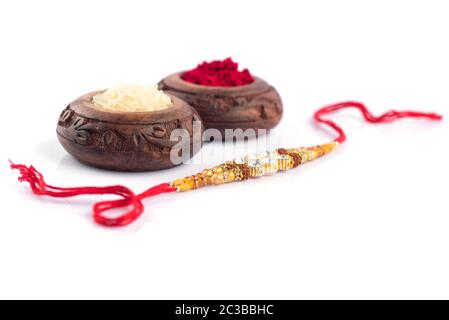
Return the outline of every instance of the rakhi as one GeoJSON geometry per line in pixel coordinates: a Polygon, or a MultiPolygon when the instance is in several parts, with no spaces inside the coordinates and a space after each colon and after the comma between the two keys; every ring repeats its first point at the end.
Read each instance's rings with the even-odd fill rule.
{"type": "Polygon", "coordinates": [[[326,155],[346,140],[346,136],[342,128],[330,120],[324,118],[325,115],[346,108],[356,108],[361,112],[366,121],[373,123],[387,123],[403,118],[424,118],[432,120],[441,120],[442,116],[435,113],[427,113],[411,111],[389,111],[379,116],[374,116],[363,104],[358,102],[348,101],[327,106],[317,111],[314,115],[315,120],[332,128],[338,133],[338,137],[328,143],[310,147],[291,148],[287,149],[281,148],[271,152],[247,156],[242,159],[227,162],[210,169],[206,169],[200,173],[170,182],[158,185],[138,194],[126,187],[122,186],[63,188],[50,185],[45,182],[43,175],[32,166],[28,166],[11,163],[11,168],[20,171],[19,181],[28,182],[33,192],[37,195],[64,198],[82,195],[97,195],[110,194],[120,196],[121,199],[98,202],[93,207],[93,217],[95,222],[103,226],[114,227],[126,226],[136,220],[144,211],[142,200],[164,193],[185,192],[207,186],[242,181],[293,169],[305,163],[326,155]],[[104,213],[110,209],[131,206],[131,210],[117,217],[109,217],[104,213]]]}

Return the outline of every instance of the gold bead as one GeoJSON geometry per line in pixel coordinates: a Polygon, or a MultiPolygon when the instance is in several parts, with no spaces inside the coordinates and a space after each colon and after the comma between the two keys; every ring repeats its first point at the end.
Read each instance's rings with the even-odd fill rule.
{"type": "Polygon", "coordinates": [[[179,190],[182,192],[190,191],[192,189],[191,185],[187,183],[184,183],[179,186],[179,190]]]}
{"type": "Polygon", "coordinates": [[[178,179],[174,181],[173,180],[173,185],[175,186],[179,186],[184,183],[184,179],[178,179]]]}
{"type": "Polygon", "coordinates": [[[195,186],[194,178],[190,177],[184,179],[184,184],[188,184],[191,188],[194,188],[195,186]]]}
{"type": "Polygon", "coordinates": [[[259,166],[261,167],[250,167],[250,169],[249,173],[251,177],[260,177],[264,175],[265,173],[263,166],[259,166]]]}
{"type": "Polygon", "coordinates": [[[213,174],[212,170],[208,169],[202,171],[201,175],[203,178],[204,183],[206,184],[210,184],[211,182],[211,178],[213,174]]]}
{"type": "Polygon", "coordinates": [[[278,161],[278,170],[280,171],[284,171],[289,170],[292,166],[292,157],[291,157],[287,155],[280,155],[277,161],[278,161]]]}
{"type": "Polygon", "coordinates": [[[242,181],[243,179],[243,174],[242,170],[238,167],[236,167],[233,172],[235,176],[235,181],[242,181]]]}
{"type": "Polygon", "coordinates": [[[235,176],[234,172],[230,171],[228,172],[227,173],[227,182],[231,182],[235,181],[235,176]]]}
{"type": "Polygon", "coordinates": [[[213,183],[218,185],[219,184],[223,184],[225,181],[223,174],[214,174],[212,177],[212,181],[213,183]]]}
{"type": "Polygon", "coordinates": [[[332,151],[338,144],[337,142],[330,142],[332,143],[328,143],[321,146],[323,149],[324,153],[328,153],[332,151]]]}
{"type": "Polygon", "coordinates": [[[212,169],[213,173],[218,173],[216,174],[223,173],[223,169],[220,167],[216,167],[212,169]]]}
{"type": "Polygon", "coordinates": [[[209,177],[213,175],[213,174],[212,170],[208,169],[204,170],[203,169],[202,175],[203,175],[207,177],[209,177]]]}
{"type": "Polygon", "coordinates": [[[201,174],[197,174],[195,177],[195,184],[197,188],[203,187],[204,185],[204,180],[202,175],[201,174]]]}

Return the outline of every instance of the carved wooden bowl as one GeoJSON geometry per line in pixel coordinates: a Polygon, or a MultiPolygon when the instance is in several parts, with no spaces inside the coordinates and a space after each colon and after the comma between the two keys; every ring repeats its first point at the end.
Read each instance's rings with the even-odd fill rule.
{"type": "Polygon", "coordinates": [[[183,80],[181,76],[184,72],[180,72],[169,76],[163,79],[159,84],[159,88],[188,102],[191,106],[195,108],[200,115],[206,129],[219,129],[223,136],[226,129],[271,129],[279,123],[282,117],[283,111],[283,107],[281,98],[276,89],[260,78],[254,77],[256,81],[250,84],[236,87],[212,87],[194,84],[183,80]]]}
{"type": "Polygon", "coordinates": [[[185,102],[172,95],[168,94],[173,102],[173,107],[164,110],[149,112],[114,112],[97,107],[92,103],[93,96],[102,92],[98,91],[84,95],[71,103],[62,113],[58,121],[57,132],[58,139],[64,148],[77,159],[86,164],[100,168],[123,171],[147,171],[171,168],[179,164],[171,162],[170,153],[174,150],[184,159],[189,159],[198,151],[193,148],[193,137],[197,146],[201,146],[201,135],[204,129],[198,113],[185,102]],[[171,132],[176,129],[185,129],[191,139],[170,140],[171,132]],[[194,121],[198,121],[200,134],[194,135],[194,121]],[[190,149],[182,149],[177,147],[185,147],[187,142],[190,149]]]}

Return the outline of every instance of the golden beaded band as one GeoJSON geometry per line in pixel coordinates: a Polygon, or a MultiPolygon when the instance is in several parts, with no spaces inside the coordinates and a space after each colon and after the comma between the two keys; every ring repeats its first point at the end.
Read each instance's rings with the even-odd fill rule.
{"type": "Polygon", "coordinates": [[[184,192],[204,187],[210,185],[216,185],[249,179],[274,174],[281,171],[286,171],[295,168],[304,163],[311,161],[324,155],[332,151],[339,143],[334,141],[333,142],[321,145],[310,147],[304,147],[288,149],[278,149],[272,152],[266,152],[259,154],[249,155],[241,159],[227,162],[210,169],[206,169],[195,175],[175,180],[169,184],[174,187],[178,190],[176,191],[184,192]]]}

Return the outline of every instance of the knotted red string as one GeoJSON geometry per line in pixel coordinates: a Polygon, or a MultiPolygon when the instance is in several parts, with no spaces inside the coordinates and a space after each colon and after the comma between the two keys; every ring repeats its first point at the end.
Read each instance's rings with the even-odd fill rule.
{"type": "Polygon", "coordinates": [[[342,128],[332,121],[323,118],[323,115],[335,112],[342,109],[351,108],[359,109],[366,120],[372,123],[386,123],[394,121],[401,118],[426,118],[432,120],[441,120],[442,116],[435,113],[427,113],[412,111],[399,111],[391,110],[379,116],[375,116],[369,111],[365,105],[359,102],[351,101],[344,102],[333,104],[322,108],[315,112],[314,117],[316,121],[327,125],[334,129],[339,135],[334,141],[342,143],[346,140],[346,136],[342,128]]]}
{"type": "Polygon", "coordinates": [[[60,198],[72,197],[80,195],[97,195],[110,194],[122,197],[121,199],[105,201],[96,203],[93,208],[93,217],[95,222],[101,225],[111,227],[119,227],[128,225],[140,217],[144,210],[142,202],[143,199],[165,193],[176,192],[175,188],[166,183],[153,187],[138,195],[136,195],[128,188],[120,185],[103,187],[92,187],[62,188],[53,186],[46,184],[43,175],[32,166],[18,165],[11,162],[11,168],[19,170],[20,174],[19,181],[24,182],[28,182],[33,192],[37,195],[44,196],[48,196],[60,198]],[[117,217],[113,218],[104,215],[105,212],[112,209],[127,207],[132,206],[129,211],[117,217]]]}

